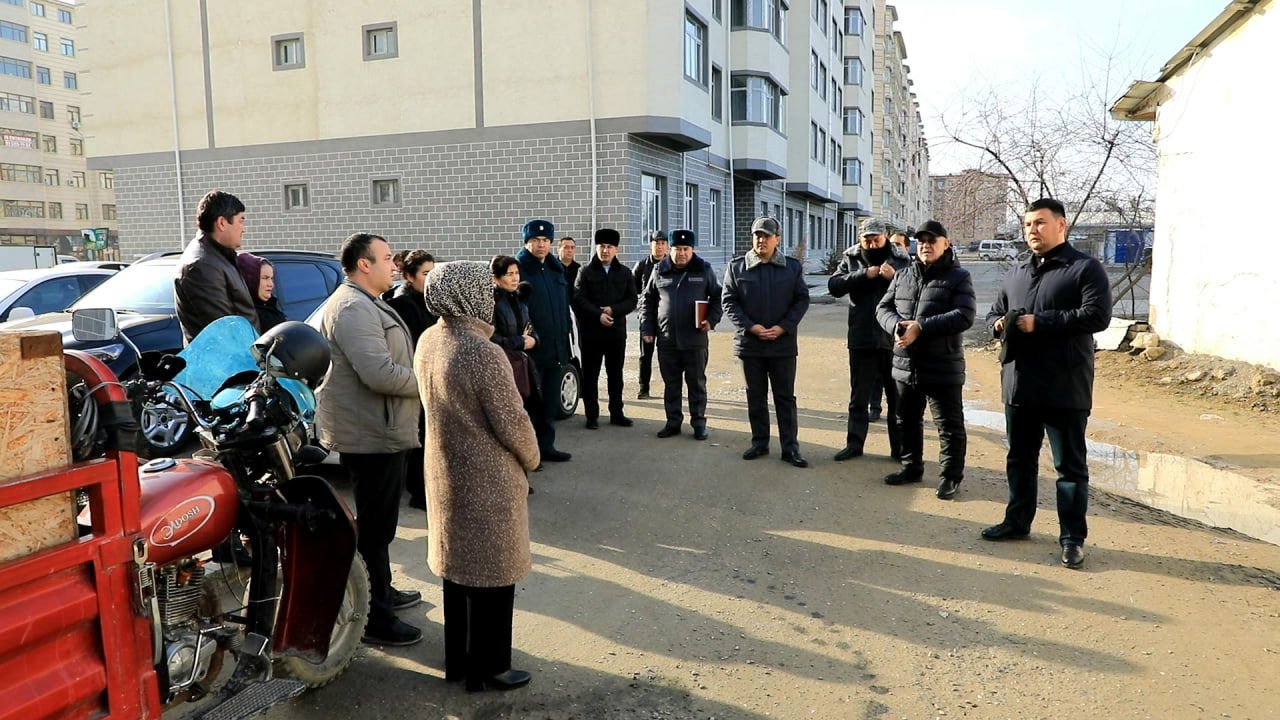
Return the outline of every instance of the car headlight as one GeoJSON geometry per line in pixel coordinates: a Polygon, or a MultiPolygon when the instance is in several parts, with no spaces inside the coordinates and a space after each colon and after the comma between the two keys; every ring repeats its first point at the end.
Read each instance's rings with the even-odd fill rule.
{"type": "Polygon", "coordinates": [[[112,344],[109,345],[86,349],[85,352],[105,363],[109,363],[113,362],[121,356],[125,349],[125,344],[112,344]]]}

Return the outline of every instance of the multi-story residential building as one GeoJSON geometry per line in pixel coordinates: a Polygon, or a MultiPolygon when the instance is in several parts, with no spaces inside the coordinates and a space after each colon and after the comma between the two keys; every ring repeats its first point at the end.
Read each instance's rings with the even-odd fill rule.
{"type": "MultiPolygon", "coordinates": [[[[857,216],[866,216],[872,213],[873,140],[875,133],[874,109],[876,105],[876,86],[873,68],[876,46],[876,19],[885,14],[885,0],[863,0],[858,3],[848,3],[844,10],[844,25],[845,39],[841,70],[843,87],[842,127],[844,150],[841,170],[843,187],[840,208],[857,216]]],[[[851,245],[855,238],[845,237],[844,244],[851,245]]]]}
{"type": "Polygon", "coordinates": [[[248,205],[247,247],[276,245],[333,251],[346,233],[367,229],[385,233],[395,247],[426,246],[443,259],[482,258],[518,247],[520,225],[532,216],[553,219],[560,234],[590,237],[593,228],[610,225],[622,232],[624,260],[640,257],[648,229],[688,227],[699,233],[699,254],[719,264],[748,248],[750,220],[766,213],[781,220],[786,250],[818,260],[851,232],[856,212],[842,205],[845,10],[838,0],[688,0],[682,3],[630,3],[594,0],[584,3],[423,3],[417,0],[337,4],[318,14],[307,0],[159,3],[146,0],[87,0],[80,6],[93,73],[88,118],[94,127],[92,167],[114,168],[127,255],[180,247],[194,232],[194,207],[203,193],[217,186],[239,195],[248,205]]]}
{"type": "Polygon", "coordinates": [[[952,242],[963,247],[975,242],[997,238],[1001,226],[1006,223],[1009,212],[1009,177],[971,169],[967,169],[957,174],[931,176],[933,217],[939,220],[948,230],[952,242]]]}
{"type": "Polygon", "coordinates": [[[871,213],[899,227],[916,227],[930,216],[930,204],[928,174],[928,150],[918,103],[909,76],[906,47],[902,34],[892,26],[897,19],[896,7],[889,5],[868,20],[874,23],[876,44],[872,60],[874,103],[871,172],[869,176],[871,213]]]}
{"type": "Polygon", "coordinates": [[[103,259],[116,259],[116,206],[110,167],[89,171],[86,161],[86,135],[90,124],[82,118],[82,69],[76,29],[78,6],[61,0],[0,0],[0,157],[0,244],[53,245],[62,254],[103,259]],[[82,229],[107,228],[109,247],[95,250],[85,246],[82,229]]]}

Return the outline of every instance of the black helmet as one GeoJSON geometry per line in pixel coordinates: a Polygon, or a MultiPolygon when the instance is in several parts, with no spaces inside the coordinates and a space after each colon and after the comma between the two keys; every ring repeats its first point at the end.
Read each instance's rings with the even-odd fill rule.
{"type": "Polygon", "coordinates": [[[252,345],[253,355],[261,367],[264,363],[264,356],[270,353],[270,365],[262,368],[274,377],[295,379],[303,382],[313,389],[318,386],[329,370],[331,357],[329,344],[318,331],[305,323],[297,321],[286,321],[266,331],[252,345]]]}

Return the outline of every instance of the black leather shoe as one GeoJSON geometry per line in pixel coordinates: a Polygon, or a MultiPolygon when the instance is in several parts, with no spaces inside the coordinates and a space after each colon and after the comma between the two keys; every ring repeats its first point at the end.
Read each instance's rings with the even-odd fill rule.
{"type": "Polygon", "coordinates": [[[564,462],[569,461],[573,456],[569,453],[552,448],[541,452],[541,459],[545,461],[558,462],[564,462]]]}
{"type": "Polygon", "coordinates": [[[768,455],[770,451],[767,446],[760,446],[754,445],[744,452],[742,456],[744,460],[753,460],[768,455]]]}
{"type": "Polygon", "coordinates": [[[637,400],[646,400],[651,399],[650,393],[648,387],[641,387],[637,395],[637,400]]]}
{"type": "Polygon", "coordinates": [[[899,471],[885,476],[884,481],[886,484],[896,486],[911,483],[921,482],[923,477],[923,468],[911,466],[912,467],[905,467],[899,471]]]}
{"type": "Polygon", "coordinates": [[[413,607],[421,602],[422,598],[421,592],[415,590],[411,591],[407,591],[395,590],[393,587],[392,598],[392,607],[397,610],[413,607]]]}
{"type": "Polygon", "coordinates": [[[612,425],[624,427],[630,427],[634,425],[634,421],[624,415],[615,415],[610,418],[610,424],[612,425]]]}
{"type": "Polygon", "coordinates": [[[880,420],[882,416],[882,410],[872,410],[869,414],[868,421],[872,423],[876,422],[880,420]]]}
{"type": "Polygon", "coordinates": [[[708,439],[709,435],[707,428],[703,427],[699,427],[693,429],[693,435],[694,439],[700,441],[704,441],[708,439]]]}
{"type": "Polygon", "coordinates": [[[586,419],[585,424],[586,429],[594,430],[599,428],[598,418],[590,417],[586,419]]]}
{"type": "Polygon", "coordinates": [[[673,426],[667,425],[662,428],[656,433],[656,437],[663,439],[677,435],[681,433],[681,428],[678,426],[673,426]]]}
{"type": "Polygon", "coordinates": [[[785,452],[781,454],[780,459],[783,462],[788,463],[798,468],[806,468],[810,465],[807,460],[801,456],[799,452],[789,453],[785,452]]]}
{"type": "Polygon", "coordinates": [[[841,462],[863,456],[863,450],[854,448],[849,446],[846,446],[834,456],[834,461],[841,462]]]}
{"type": "Polygon", "coordinates": [[[361,641],[367,644],[373,644],[387,646],[406,646],[416,644],[422,640],[422,631],[396,618],[387,623],[376,626],[370,623],[366,628],[361,641]]]}
{"type": "Polygon", "coordinates": [[[466,683],[467,692],[476,692],[484,690],[486,687],[503,690],[515,689],[527,685],[531,679],[531,673],[525,671],[512,669],[497,675],[479,680],[468,679],[466,683]]]}
{"type": "Polygon", "coordinates": [[[1062,564],[1068,568],[1073,569],[1078,569],[1082,567],[1084,563],[1085,556],[1082,545],[1072,544],[1066,544],[1062,546],[1062,564]]]}
{"type": "Polygon", "coordinates": [[[985,539],[995,541],[1009,539],[1020,539],[1028,537],[1030,533],[1019,529],[1005,522],[986,528],[981,531],[981,536],[985,539]]]}
{"type": "Polygon", "coordinates": [[[426,506],[425,499],[421,498],[411,498],[408,502],[409,507],[421,510],[425,510],[426,506]]]}
{"type": "Polygon", "coordinates": [[[936,496],[940,499],[949,500],[954,498],[958,493],[960,483],[957,481],[943,479],[936,490],[936,496]]]}

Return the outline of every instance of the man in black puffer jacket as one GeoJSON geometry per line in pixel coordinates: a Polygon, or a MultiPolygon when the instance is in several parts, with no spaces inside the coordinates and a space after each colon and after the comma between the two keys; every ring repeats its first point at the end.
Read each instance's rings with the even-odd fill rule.
{"type": "Polygon", "coordinates": [[[923,412],[927,400],[940,437],[941,481],[935,494],[942,499],[954,498],[963,479],[967,442],[962,403],[962,390],[965,379],[963,333],[973,325],[976,313],[976,299],[970,273],[959,265],[942,224],[930,219],[917,232],[917,260],[896,275],[877,310],[879,325],[896,337],[892,372],[898,392],[898,418],[901,434],[903,469],[885,477],[885,483],[892,485],[919,482],[923,476],[923,412]]]}

